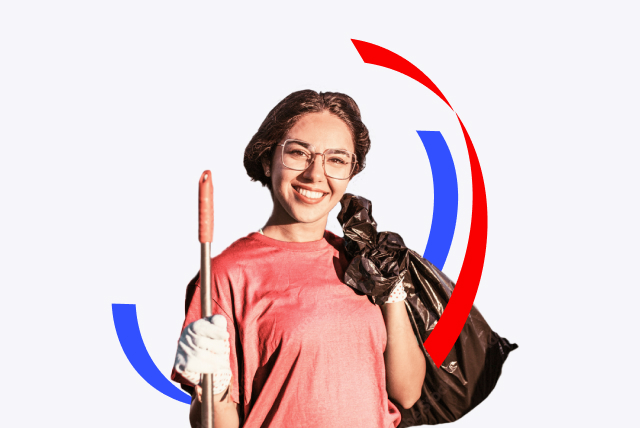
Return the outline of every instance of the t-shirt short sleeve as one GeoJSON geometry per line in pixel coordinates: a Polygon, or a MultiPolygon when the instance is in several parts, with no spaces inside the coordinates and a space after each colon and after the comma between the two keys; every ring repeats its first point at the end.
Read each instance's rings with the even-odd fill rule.
{"type": "MultiPolygon", "coordinates": [[[[231,291],[229,277],[219,270],[215,270],[215,258],[212,263],[212,285],[211,289],[212,303],[212,315],[219,314],[225,316],[227,323],[227,329],[229,333],[230,351],[230,363],[232,374],[232,398],[236,403],[240,404],[238,374],[237,340],[236,327],[233,315],[231,291]]],[[[185,320],[182,327],[182,330],[195,321],[202,318],[201,313],[201,295],[200,280],[199,275],[188,285],[185,305],[186,313],[185,320]]],[[[185,390],[192,393],[193,389],[193,385],[173,369],[171,379],[176,382],[180,383],[185,390]]]]}

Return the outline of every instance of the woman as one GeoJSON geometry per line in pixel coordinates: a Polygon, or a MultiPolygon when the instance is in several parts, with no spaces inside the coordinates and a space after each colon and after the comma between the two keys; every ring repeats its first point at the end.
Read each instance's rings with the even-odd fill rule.
{"type": "MultiPolygon", "coordinates": [[[[263,228],[237,241],[212,261],[212,293],[214,317],[200,320],[199,289],[197,284],[192,296],[179,345],[172,379],[187,385],[199,383],[200,372],[214,372],[214,415],[216,428],[257,427],[394,427],[400,423],[399,410],[389,399],[408,409],[419,399],[425,374],[425,360],[411,327],[403,301],[406,296],[400,283],[384,306],[377,306],[341,282],[347,265],[342,239],[325,230],[329,213],[341,199],[351,178],[363,169],[371,141],[356,103],[344,94],[304,90],[289,95],[272,110],[246,148],[244,163],[250,177],[268,187],[273,198],[273,212],[263,228]]],[[[199,426],[200,392],[196,385],[191,406],[191,425],[199,426]]]]}

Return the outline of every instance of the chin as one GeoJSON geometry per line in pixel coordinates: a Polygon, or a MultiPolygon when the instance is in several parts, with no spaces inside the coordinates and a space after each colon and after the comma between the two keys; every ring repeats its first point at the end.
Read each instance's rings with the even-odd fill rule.
{"type": "Polygon", "coordinates": [[[325,221],[328,216],[328,213],[320,212],[322,213],[306,212],[302,212],[305,210],[293,210],[290,214],[295,221],[299,223],[305,223],[305,224],[318,222],[324,219],[325,221]]]}

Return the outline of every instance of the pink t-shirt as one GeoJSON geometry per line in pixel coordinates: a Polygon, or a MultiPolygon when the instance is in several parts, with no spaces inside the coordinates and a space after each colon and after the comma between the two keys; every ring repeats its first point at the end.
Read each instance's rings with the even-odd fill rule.
{"type": "MultiPolygon", "coordinates": [[[[386,329],[380,308],[341,282],[347,262],[342,251],[342,239],[327,231],[323,240],[303,243],[281,242],[255,232],[237,241],[212,260],[212,285],[213,313],[225,314],[229,325],[233,390],[232,399],[244,409],[244,428],[270,427],[325,428],[341,426],[356,428],[392,428],[400,424],[400,412],[388,399],[385,383],[385,368],[383,354],[386,344],[386,329]]],[[[198,285],[190,304],[183,328],[200,317],[200,294],[198,285]]],[[[172,379],[185,383],[175,372],[172,379]]]]}

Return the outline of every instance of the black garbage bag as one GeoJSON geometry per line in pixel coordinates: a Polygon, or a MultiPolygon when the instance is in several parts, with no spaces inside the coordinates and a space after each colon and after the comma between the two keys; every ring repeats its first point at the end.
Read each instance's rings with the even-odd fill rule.
{"type": "Polygon", "coordinates": [[[351,259],[343,280],[347,285],[367,295],[373,303],[380,305],[385,303],[395,285],[401,280],[407,295],[405,305],[417,339],[425,355],[427,368],[420,399],[412,408],[406,410],[398,406],[402,415],[401,427],[452,422],[462,417],[486,398],[495,387],[508,353],[518,347],[493,332],[478,310],[473,307],[459,337],[441,367],[436,367],[423,345],[442,314],[455,285],[447,276],[417,253],[407,248],[399,235],[391,232],[377,232],[377,225],[372,215],[372,206],[370,200],[350,194],[345,194],[341,201],[342,208],[337,218],[343,229],[347,256],[351,259]]]}

